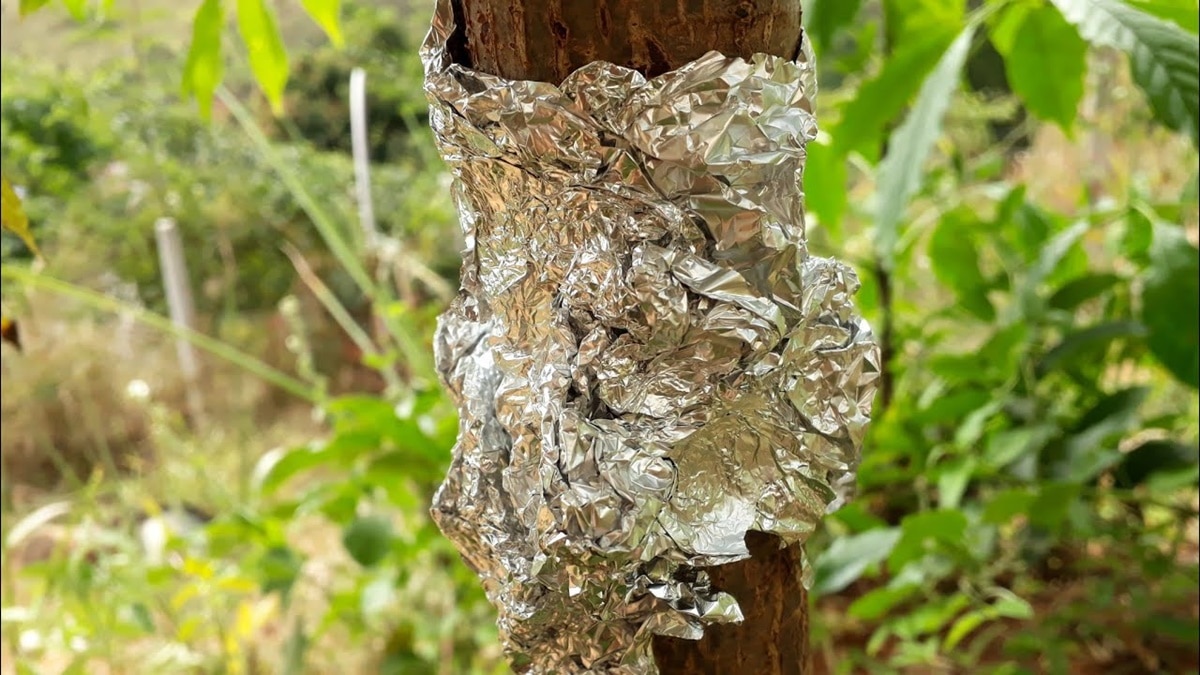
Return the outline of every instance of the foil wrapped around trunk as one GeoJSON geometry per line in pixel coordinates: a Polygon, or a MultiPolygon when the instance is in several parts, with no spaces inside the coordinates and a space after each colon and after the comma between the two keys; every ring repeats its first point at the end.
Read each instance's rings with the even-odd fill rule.
{"type": "Polygon", "coordinates": [[[745,533],[757,529],[799,543],[851,492],[880,365],[877,347],[851,302],[859,281],[847,266],[806,252],[801,184],[806,144],[817,131],[810,101],[816,87],[810,52],[795,61],[762,54],[746,60],[713,53],[653,79],[603,61],[582,67],[559,85],[502,79],[454,64],[446,46],[454,27],[449,0],[441,0],[423,51],[433,130],[455,178],[453,188],[465,236],[462,290],[440,320],[435,345],[439,372],[460,410],[460,434],[449,473],[435,498],[433,517],[479,576],[498,612],[501,637],[518,673],[654,673],[649,643],[654,634],[699,639],[708,624],[740,621],[738,600],[711,587],[704,569],[746,558],[745,533]]]}

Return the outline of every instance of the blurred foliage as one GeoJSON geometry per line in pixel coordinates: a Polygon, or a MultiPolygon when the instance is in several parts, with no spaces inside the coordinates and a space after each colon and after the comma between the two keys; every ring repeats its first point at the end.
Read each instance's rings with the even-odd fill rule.
{"type": "Polygon", "coordinates": [[[421,63],[415,56],[421,36],[398,20],[392,9],[355,5],[348,8],[344,29],[349,41],[344,49],[318,49],[298,56],[285,98],[288,116],[281,118],[266,114],[260,116],[259,123],[270,130],[275,138],[286,139],[291,132],[321,150],[351,154],[349,99],[349,77],[354,68],[363,68],[367,76],[367,112],[370,158],[374,163],[400,162],[429,153],[427,104],[422,88],[411,86],[422,79],[421,63]]]}
{"type": "MultiPolygon", "coordinates": [[[[1175,152],[1190,186],[1175,194],[1132,184],[1128,194],[1100,195],[1105,166],[1092,167],[1084,192],[1064,211],[1032,196],[1039,184],[1078,178],[1032,174],[1029,185],[1012,180],[1013,142],[1027,131],[995,124],[1014,118],[1006,110],[985,118],[991,134],[967,137],[953,113],[960,76],[1013,92],[1022,112],[1074,135],[1090,80],[1094,98],[1122,78],[1107,47],[1128,52],[1132,82],[1140,87],[1156,122],[1197,140],[1197,43],[1193,24],[1171,24],[1119,2],[989,2],[968,7],[951,2],[869,4],[813,1],[807,19],[826,74],[858,85],[822,117],[823,137],[811,148],[805,190],[823,248],[862,250],[863,298],[889,358],[860,477],[860,499],[830,518],[825,552],[816,558],[815,594],[847,625],[866,624],[863,654],[837,665],[843,670],[941,667],[972,670],[981,658],[1041,672],[1075,672],[1086,655],[1080,645],[1119,627],[1138,632],[1153,657],[1124,655],[1141,669],[1170,671],[1173,652],[1194,665],[1196,543],[1182,533],[1196,526],[1198,315],[1195,151],[1175,152]],[[863,183],[871,197],[863,202],[845,196],[863,183]]],[[[1112,133],[1147,133],[1143,114],[1134,108],[1112,133]]],[[[1164,150],[1182,141],[1157,133],[1164,150]]],[[[1098,140],[1094,112],[1087,133],[1098,140]]],[[[1153,6],[1170,19],[1165,2],[1153,6]]]]}
{"type": "MultiPolygon", "coordinates": [[[[1196,0],[811,0],[804,11],[822,79],[819,138],[809,145],[805,181],[811,249],[850,261],[861,273],[860,304],[877,332],[887,358],[855,501],[835,514],[812,542],[816,649],[829,672],[1194,672],[1197,655],[1197,522],[1200,263],[1197,253],[1198,74],[1196,0]]],[[[331,664],[358,672],[501,672],[491,612],[475,579],[430,522],[425,508],[448,463],[456,428],[453,409],[412,353],[428,349],[436,291],[408,275],[417,260],[454,284],[457,236],[445,172],[433,157],[415,49],[428,10],[396,14],[369,4],[306,0],[299,4],[330,39],[288,61],[284,31],[265,2],[204,0],[195,18],[187,55],[165,44],[144,47],[143,58],[71,73],[5,54],[2,127],[3,175],[22,191],[34,234],[49,254],[47,273],[86,285],[133,281],[138,302],[163,310],[151,225],[165,215],[181,223],[203,316],[276,338],[261,354],[312,384],[319,427],[268,450],[255,421],[243,452],[221,446],[226,415],[192,431],[168,415],[169,400],[152,398],[138,414],[161,465],[142,476],[106,476],[65,493],[73,507],[7,508],[5,533],[5,649],[31,665],[64,653],[74,673],[104,662],[119,671],[322,672],[331,664]],[[375,205],[391,251],[409,252],[409,265],[361,245],[354,217],[346,96],[351,68],[367,70],[375,205]],[[148,558],[135,532],[184,498],[201,501],[214,516],[169,538],[166,555],[148,558]],[[384,376],[330,396],[333,362],[321,350],[348,342],[347,355],[384,376]],[[216,88],[226,77],[233,92],[254,102],[249,76],[267,93],[250,115],[216,88]],[[320,330],[297,296],[338,316],[339,330],[320,330]],[[322,285],[298,276],[279,243],[298,249],[322,285]],[[31,541],[58,526],[72,532],[31,560],[31,541]],[[212,122],[177,97],[179,75],[212,122]],[[155,483],[175,471],[190,476],[176,492],[155,483]],[[225,35],[234,25],[247,49],[240,60],[225,35]],[[277,306],[281,329],[252,318],[277,306]]],[[[5,408],[5,434],[36,432],[38,416],[5,408]]],[[[108,3],[65,2],[75,15],[104,25],[108,3]]],[[[5,265],[24,265],[22,244],[6,238],[5,265]]],[[[37,387],[52,390],[56,368],[46,368],[37,387]]],[[[5,303],[22,294],[6,273],[5,303]]]]}

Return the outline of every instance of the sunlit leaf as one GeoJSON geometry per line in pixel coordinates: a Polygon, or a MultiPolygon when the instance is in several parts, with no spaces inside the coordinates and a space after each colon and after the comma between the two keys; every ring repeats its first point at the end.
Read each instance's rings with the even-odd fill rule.
{"type": "Polygon", "coordinates": [[[0,177],[0,226],[18,236],[34,254],[40,257],[41,254],[32,235],[28,219],[19,196],[6,177],[0,177]]]}
{"type": "Polygon", "coordinates": [[[221,56],[221,40],[224,21],[224,11],[220,0],[204,0],[195,15],[192,25],[192,39],[184,70],[182,87],[184,96],[194,96],[205,119],[211,114],[214,93],[223,76],[223,64],[221,56]]]}
{"type": "Polygon", "coordinates": [[[903,123],[890,137],[887,154],[879,165],[875,225],[875,249],[884,267],[890,270],[894,262],[895,247],[899,237],[899,226],[905,215],[909,201],[919,188],[924,174],[923,167],[941,131],[943,119],[959,80],[976,28],[974,24],[970,24],[954,40],[921,86],[916,102],[903,123]]]}
{"type": "Polygon", "coordinates": [[[1188,241],[1180,229],[1166,225],[1155,226],[1150,258],[1152,262],[1145,274],[1140,317],[1141,321],[1148,329],[1147,344],[1157,360],[1180,381],[1194,388],[1200,387],[1200,251],[1188,241]]]}
{"type": "Polygon", "coordinates": [[[257,82],[277,115],[283,112],[283,95],[288,79],[288,59],[282,36],[272,9],[265,0],[237,0],[237,18],[239,31],[246,46],[251,67],[257,82]]]}
{"type": "Polygon", "coordinates": [[[88,0],[63,0],[63,4],[75,20],[80,21],[84,20],[87,16],[87,8],[88,0]]]}
{"type": "Polygon", "coordinates": [[[1086,68],[1087,45],[1073,28],[1053,6],[1041,5],[1025,13],[1013,36],[1011,44],[1001,51],[1009,81],[1014,93],[1021,98],[1027,108],[1037,116],[1055,123],[1066,131],[1073,125],[1084,89],[1086,68]]]}
{"type": "Polygon", "coordinates": [[[340,25],[341,0],[302,0],[302,5],[311,18],[320,26],[335,46],[340,48],[345,44],[340,25]]]}
{"type": "Polygon", "coordinates": [[[1075,25],[1084,39],[1096,45],[1113,47],[1129,54],[1134,80],[1145,93],[1156,116],[1163,124],[1190,136],[1195,143],[1200,143],[1200,41],[1176,25],[1141,11],[1118,0],[1052,0],[1069,22],[1075,25]]]}
{"type": "Polygon", "coordinates": [[[923,34],[946,26],[957,27],[963,24],[967,3],[962,0],[883,0],[888,47],[893,50],[900,48],[923,34]]]}
{"type": "Polygon", "coordinates": [[[19,5],[19,15],[23,17],[39,9],[49,3],[51,0],[20,0],[19,5]]]}
{"type": "Polygon", "coordinates": [[[1026,15],[1040,5],[1024,2],[1006,4],[992,21],[988,22],[988,36],[993,45],[999,53],[1004,54],[1010,52],[1017,32],[1024,22],[1026,15]]]}
{"type": "Polygon", "coordinates": [[[253,472],[252,482],[263,495],[270,495],[291,478],[312,469],[334,465],[336,459],[327,444],[289,449],[277,449],[265,454],[256,466],[253,472]]]}
{"type": "Polygon", "coordinates": [[[1033,607],[1025,600],[1005,589],[997,589],[997,597],[994,603],[979,609],[968,612],[959,617],[946,633],[943,642],[943,650],[949,651],[954,649],[965,638],[985,623],[1003,618],[1018,619],[1028,619],[1033,617],[1033,607]]]}

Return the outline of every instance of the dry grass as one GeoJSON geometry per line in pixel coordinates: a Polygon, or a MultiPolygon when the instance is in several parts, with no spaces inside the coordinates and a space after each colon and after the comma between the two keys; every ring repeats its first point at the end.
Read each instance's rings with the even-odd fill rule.
{"type": "Polygon", "coordinates": [[[60,324],[56,329],[37,319],[23,322],[24,352],[5,347],[2,364],[2,406],[3,432],[0,442],[6,495],[15,484],[48,488],[64,483],[78,487],[97,469],[113,474],[151,456],[147,412],[142,402],[129,395],[129,366],[113,348],[113,328],[92,321],[78,322],[68,329],[60,324]]]}

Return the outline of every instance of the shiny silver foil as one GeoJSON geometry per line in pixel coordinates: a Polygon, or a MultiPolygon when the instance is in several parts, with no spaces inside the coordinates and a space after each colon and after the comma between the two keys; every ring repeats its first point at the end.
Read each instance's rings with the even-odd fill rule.
{"type": "Polygon", "coordinates": [[[813,59],[807,49],[797,61],[759,54],[748,61],[713,53],[649,81],[635,71],[599,61],[581,68],[559,85],[502,79],[453,64],[445,46],[454,26],[449,0],[440,0],[423,54],[433,130],[450,168],[466,243],[460,293],[440,320],[435,345],[439,372],[460,410],[460,434],[449,473],[435,498],[433,517],[479,576],[498,612],[502,639],[518,673],[655,673],[649,638],[658,634],[699,640],[706,625],[741,621],[737,599],[712,588],[704,569],[746,558],[746,531],[770,531],[789,543],[803,542],[823,516],[851,493],[879,370],[878,347],[850,301],[859,284],[849,267],[806,253],[801,182],[806,143],[815,136],[813,59]]]}

